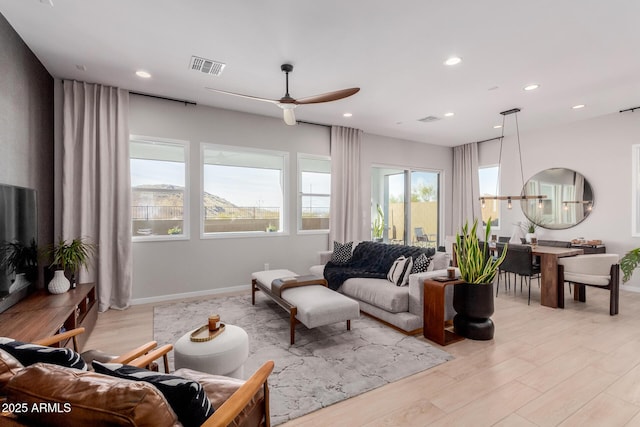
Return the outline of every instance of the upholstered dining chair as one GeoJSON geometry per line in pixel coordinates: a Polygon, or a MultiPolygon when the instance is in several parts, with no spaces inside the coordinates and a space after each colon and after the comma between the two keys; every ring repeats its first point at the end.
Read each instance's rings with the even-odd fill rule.
{"type": "Polygon", "coordinates": [[[568,282],[574,285],[574,300],[582,302],[586,302],[586,295],[585,286],[592,286],[610,291],[610,315],[614,315],[618,314],[619,299],[619,256],[616,254],[588,254],[562,258],[558,260],[558,269],[559,301],[564,301],[563,283],[568,282]]]}

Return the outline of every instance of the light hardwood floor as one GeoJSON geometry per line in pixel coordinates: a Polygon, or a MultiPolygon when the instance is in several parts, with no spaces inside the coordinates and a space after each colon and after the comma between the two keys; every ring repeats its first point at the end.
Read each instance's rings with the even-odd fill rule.
{"type": "MultiPolygon", "coordinates": [[[[291,421],[284,426],[479,426],[640,426],[640,294],[621,291],[619,316],[608,316],[608,292],[587,288],[587,304],[575,303],[567,293],[565,310],[545,308],[539,305],[539,291],[534,281],[531,306],[527,305],[526,285],[523,293],[504,293],[503,288],[496,300],[496,309],[493,318],[497,330],[493,341],[462,341],[443,348],[455,356],[455,360],[291,421]]],[[[86,347],[120,352],[152,339],[153,305],[140,305],[125,311],[110,311],[101,314],[86,347]]]]}

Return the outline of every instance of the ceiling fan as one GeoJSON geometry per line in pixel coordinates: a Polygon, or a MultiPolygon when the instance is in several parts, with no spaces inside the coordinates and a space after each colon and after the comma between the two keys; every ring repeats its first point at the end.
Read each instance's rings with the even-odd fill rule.
{"type": "Polygon", "coordinates": [[[216,92],[246,98],[275,104],[283,110],[283,114],[284,120],[287,125],[296,125],[294,110],[298,105],[320,103],[334,101],[348,97],[358,92],[361,88],[352,88],[335,91],[299,99],[295,99],[289,95],[289,73],[293,71],[293,65],[289,64],[282,64],[281,69],[286,75],[286,86],[285,95],[278,100],[274,100],[235,93],[206,87],[206,89],[216,92]]]}

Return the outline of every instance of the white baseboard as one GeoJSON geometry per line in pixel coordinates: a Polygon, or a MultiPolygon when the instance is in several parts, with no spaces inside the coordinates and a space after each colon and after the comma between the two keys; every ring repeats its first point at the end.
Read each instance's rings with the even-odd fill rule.
{"type": "Polygon", "coordinates": [[[196,297],[216,295],[225,293],[247,291],[251,289],[251,285],[240,285],[236,286],[199,291],[183,293],[164,295],[151,297],[131,299],[131,305],[137,305],[164,302],[174,300],[196,297]]]}
{"type": "Polygon", "coordinates": [[[627,285],[620,285],[620,289],[623,290],[633,292],[640,292],[640,288],[639,286],[627,285]]]}

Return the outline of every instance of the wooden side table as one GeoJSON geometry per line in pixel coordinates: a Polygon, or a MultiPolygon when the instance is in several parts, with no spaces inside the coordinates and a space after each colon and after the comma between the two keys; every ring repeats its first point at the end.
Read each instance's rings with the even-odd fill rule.
{"type": "Polygon", "coordinates": [[[453,280],[444,282],[426,279],[424,282],[424,298],[423,333],[424,337],[440,345],[444,346],[464,339],[464,338],[447,329],[445,323],[445,290],[447,286],[454,285],[463,282],[460,280],[453,280]]]}

